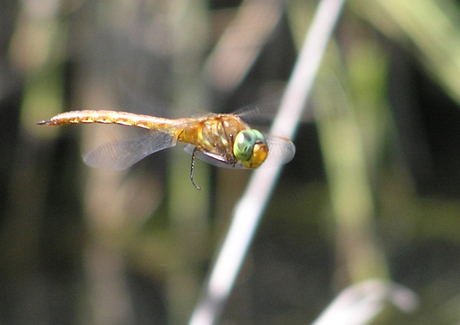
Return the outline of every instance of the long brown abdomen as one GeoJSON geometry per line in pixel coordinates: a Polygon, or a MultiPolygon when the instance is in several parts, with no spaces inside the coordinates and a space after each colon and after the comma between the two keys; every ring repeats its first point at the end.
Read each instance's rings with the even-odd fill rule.
{"type": "Polygon", "coordinates": [[[80,111],[72,111],[59,114],[46,121],[37,122],[38,125],[50,125],[57,126],[69,124],[78,124],[82,123],[87,124],[93,123],[114,124],[136,127],[147,129],[152,129],[168,133],[174,133],[177,129],[175,126],[174,120],[145,115],[140,115],[126,112],[122,112],[103,110],[95,111],[97,110],[84,110],[80,111]]]}

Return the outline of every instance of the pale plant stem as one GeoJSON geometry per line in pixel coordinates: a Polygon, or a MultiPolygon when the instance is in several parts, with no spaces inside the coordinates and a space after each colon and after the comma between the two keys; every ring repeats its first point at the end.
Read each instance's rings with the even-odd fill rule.
{"type": "MultiPolygon", "coordinates": [[[[275,168],[259,169],[254,172],[243,196],[235,208],[232,222],[222,247],[204,287],[202,296],[199,300],[190,320],[189,325],[208,325],[213,324],[219,319],[234,283],[263,213],[282,167],[275,168]]],[[[306,103],[323,56],[345,0],[321,0],[310,28],[307,33],[302,48],[285,92],[282,99],[278,113],[275,119],[270,133],[289,138],[293,137],[296,131],[299,120],[306,103]]]]}

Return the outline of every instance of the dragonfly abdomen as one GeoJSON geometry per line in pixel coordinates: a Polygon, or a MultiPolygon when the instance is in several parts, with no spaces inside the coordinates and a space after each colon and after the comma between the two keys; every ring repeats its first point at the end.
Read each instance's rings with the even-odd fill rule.
{"type": "Polygon", "coordinates": [[[58,126],[68,124],[78,124],[82,123],[87,124],[93,123],[114,124],[137,127],[147,129],[153,129],[161,131],[171,128],[173,120],[145,115],[141,115],[125,112],[121,112],[105,110],[82,110],[80,111],[72,111],[59,114],[51,118],[50,120],[38,122],[39,125],[51,125],[58,126]]]}

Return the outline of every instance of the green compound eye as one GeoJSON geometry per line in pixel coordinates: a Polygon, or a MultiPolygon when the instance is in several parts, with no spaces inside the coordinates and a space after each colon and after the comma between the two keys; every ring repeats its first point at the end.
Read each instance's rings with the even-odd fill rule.
{"type": "Polygon", "coordinates": [[[257,130],[245,130],[238,133],[236,137],[233,149],[235,157],[239,160],[244,161],[248,161],[251,157],[253,153],[253,149],[256,142],[260,142],[265,143],[265,139],[263,135],[257,130]]]}

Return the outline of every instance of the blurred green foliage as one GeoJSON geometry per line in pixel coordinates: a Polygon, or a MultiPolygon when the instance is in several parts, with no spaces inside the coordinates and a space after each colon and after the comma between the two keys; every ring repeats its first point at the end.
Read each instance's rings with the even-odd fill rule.
{"type": "MultiPolygon", "coordinates": [[[[184,324],[190,316],[208,269],[227,228],[232,209],[246,186],[248,171],[217,170],[198,161],[196,180],[204,190],[197,192],[189,182],[189,157],[178,148],[154,154],[124,173],[91,169],[83,165],[79,154],[112,137],[107,126],[40,127],[34,124],[62,111],[88,109],[122,110],[169,117],[187,116],[202,110],[228,112],[263,100],[282,91],[294,65],[297,50],[315,12],[317,1],[293,0],[285,3],[259,0],[233,1],[57,1],[46,0],[39,4],[33,1],[6,1],[0,13],[0,135],[0,324],[184,324]]],[[[377,277],[403,284],[420,296],[420,309],[409,315],[390,307],[375,322],[379,324],[450,324],[459,321],[460,189],[460,78],[460,7],[457,1],[433,0],[350,0],[345,8],[319,74],[305,118],[296,138],[297,156],[285,168],[223,317],[222,324],[292,324],[312,322],[341,289],[364,279],[377,277]]],[[[129,130],[121,127],[112,132],[126,138],[129,130]]]]}

